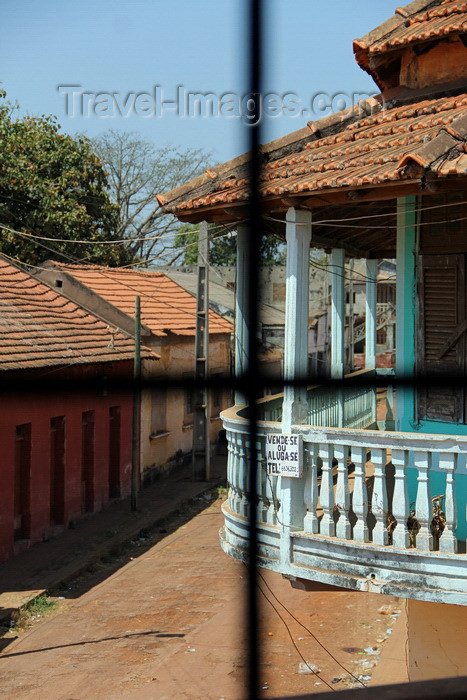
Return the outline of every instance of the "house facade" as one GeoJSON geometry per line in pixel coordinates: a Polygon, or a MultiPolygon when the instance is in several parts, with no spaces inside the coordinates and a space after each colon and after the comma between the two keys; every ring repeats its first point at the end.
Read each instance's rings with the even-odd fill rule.
{"type": "MultiPolygon", "coordinates": [[[[357,61],[374,79],[382,94],[347,110],[308,124],[302,129],[262,147],[259,189],[263,214],[287,243],[285,378],[290,381],[281,395],[260,400],[253,461],[248,407],[241,400],[222,414],[229,444],[229,496],[224,508],[225,523],[221,533],[221,546],[230,556],[247,560],[252,516],[256,524],[258,564],[282,574],[305,590],[310,581],[405,598],[408,621],[407,662],[410,680],[467,674],[464,650],[467,626],[466,508],[467,502],[466,297],[467,209],[467,7],[452,0],[415,0],[353,45],[357,61]],[[331,382],[321,386],[307,371],[308,325],[308,270],[311,246],[330,251],[332,268],[331,349],[331,382]],[[366,290],[364,368],[345,376],[345,290],[341,270],[350,258],[366,259],[366,290]],[[395,371],[376,372],[378,260],[396,259],[395,371]],[[376,389],[386,388],[388,411],[384,414],[376,389]],[[257,486],[254,501],[251,492],[251,473],[257,486]]],[[[159,197],[160,205],[184,222],[215,221],[238,225],[239,266],[244,258],[248,211],[248,159],[243,156],[211,170],[209,174],[159,197]]],[[[244,349],[248,331],[237,321],[237,341],[244,349]]],[[[235,364],[239,376],[248,371],[248,359],[235,364]]],[[[237,288],[238,304],[246,303],[241,288],[237,288]]]]}
{"type": "MultiPolygon", "coordinates": [[[[65,297],[76,301],[100,316],[112,326],[124,322],[114,314],[123,313],[127,318],[135,315],[135,297],[140,297],[142,342],[148,344],[159,357],[159,361],[142,368],[142,377],[145,382],[141,396],[141,465],[143,481],[156,478],[161,472],[172,469],[192,454],[195,407],[192,382],[194,377],[196,321],[196,298],[162,272],[74,265],[49,262],[35,274],[65,297]]],[[[230,396],[226,383],[230,375],[230,364],[232,323],[211,310],[208,319],[209,343],[209,376],[218,382],[209,395],[207,427],[211,449],[215,449],[222,426],[219,413],[230,404],[230,396]]]]}
{"type": "MultiPolygon", "coordinates": [[[[258,303],[258,324],[257,335],[262,344],[261,363],[273,379],[282,377],[286,299],[286,267],[281,264],[258,267],[259,298],[258,303]]],[[[327,268],[327,255],[321,255],[319,265],[315,260],[309,269],[309,301],[310,327],[308,352],[310,366],[314,374],[327,375],[330,363],[331,285],[332,275],[327,268]]],[[[365,312],[366,299],[365,284],[365,260],[352,260],[346,263],[345,277],[347,326],[346,331],[346,361],[347,371],[351,368],[359,369],[364,366],[365,312]]],[[[394,328],[395,316],[395,261],[384,260],[379,263],[377,282],[377,316],[376,320],[377,336],[376,359],[378,367],[393,367],[395,344],[394,328]]],[[[222,316],[233,322],[235,315],[235,299],[236,267],[211,267],[209,287],[209,301],[211,308],[222,316]]],[[[158,268],[192,294],[196,294],[197,282],[197,268],[188,266],[176,267],[158,268]]]]}
{"type": "MultiPolygon", "coordinates": [[[[78,305],[66,299],[27,273],[0,257],[0,441],[2,446],[0,504],[0,562],[41,541],[57,534],[83,516],[106,507],[111,500],[129,495],[131,489],[133,393],[129,382],[133,375],[134,340],[131,336],[108,325],[78,305]]],[[[143,347],[143,363],[157,363],[158,355],[143,347]]]]}

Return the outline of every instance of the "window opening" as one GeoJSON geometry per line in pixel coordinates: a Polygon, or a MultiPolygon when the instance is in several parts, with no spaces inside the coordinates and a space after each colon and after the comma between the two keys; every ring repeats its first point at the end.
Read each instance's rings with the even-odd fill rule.
{"type": "Polygon", "coordinates": [[[64,524],[65,494],[65,416],[51,418],[50,425],[50,524],[55,525],[64,524]]]}
{"type": "Polygon", "coordinates": [[[31,423],[16,426],[15,433],[14,487],[14,540],[27,539],[30,537],[31,518],[30,510],[31,488],[31,423]]]}

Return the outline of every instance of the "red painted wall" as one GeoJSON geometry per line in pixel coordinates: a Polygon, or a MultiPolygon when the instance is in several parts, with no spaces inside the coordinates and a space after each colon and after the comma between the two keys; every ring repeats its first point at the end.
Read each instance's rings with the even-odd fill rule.
{"type": "Polygon", "coordinates": [[[117,392],[114,387],[104,396],[86,386],[82,391],[74,385],[72,390],[37,393],[0,394],[0,473],[1,477],[0,500],[0,562],[10,558],[18,550],[54,535],[68,526],[70,521],[82,517],[82,499],[83,411],[94,411],[93,479],[88,491],[92,497],[87,509],[91,512],[105,508],[109,502],[109,408],[120,406],[120,452],[119,459],[120,497],[129,496],[131,485],[132,435],[132,393],[126,389],[117,392]],[[31,423],[30,502],[30,530],[28,539],[17,534],[16,548],[14,536],[15,468],[16,426],[31,423]],[[63,492],[63,523],[51,523],[51,419],[63,416],[65,420],[64,469],[63,492]]]}

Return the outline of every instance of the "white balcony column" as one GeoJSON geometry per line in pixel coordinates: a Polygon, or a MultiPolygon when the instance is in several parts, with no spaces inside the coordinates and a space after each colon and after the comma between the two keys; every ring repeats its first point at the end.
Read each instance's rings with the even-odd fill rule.
{"type": "MultiPolygon", "coordinates": [[[[308,366],[309,290],[309,256],[311,237],[311,212],[289,208],[286,218],[287,266],[284,356],[284,380],[289,381],[306,378],[308,366]]],[[[305,478],[280,477],[280,485],[281,559],[285,566],[291,562],[291,534],[293,530],[302,529],[306,512],[305,505],[304,486],[305,478]]],[[[299,386],[285,386],[282,416],[282,433],[291,433],[293,425],[302,425],[307,423],[307,398],[306,383],[299,386]]]]}
{"type": "MultiPolygon", "coordinates": [[[[331,379],[343,379],[344,375],[345,347],[345,323],[346,315],[345,292],[345,253],[344,249],[333,249],[331,257],[331,270],[332,274],[331,291],[331,299],[332,303],[331,312],[331,379]]],[[[337,404],[336,426],[343,427],[344,423],[344,393],[343,389],[336,390],[337,404]]]]}
{"type": "MultiPolygon", "coordinates": [[[[245,225],[239,225],[237,228],[237,256],[236,279],[235,312],[235,338],[234,342],[235,354],[235,377],[244,376],[248,367],[249,329],[247,324],[248,294],[247,259],[247,237],[249,234],[249,227],[245,225]]],[[[235,399],[235,405],[245,405],[246,401],[244,394],[236,390],[235,399]]]]}
{"type": "Polygon", "coordinates": [[[370,259],[366,261],[366,304],[365,327],[365,365],[367,369],[376,369],[376,328],[377,306],[377,279],[378,261],[374,259],[370,259]]]}
{"type": "Polygon", "coordinates": [[[345,271],[344,267],[345,259],[345,253],[344,249],[333,249],[331,259],[332,286],[331,293],[332,298],[331,321],[331,377],[335,379],[342,379],[344,375],[344,355],[345,303],[345,271]]]}
{"type": "MultiPolygon", "coordinates": [[[[307,376],[309,312],[309,256],[311,236],[311,212],[289,208],[286,217],[287,265],[284,355],[284,381],[290,381],[307,376]]],[[[282,417],[283,432],[290,432],[293,424],[307,424],[307,393],[305,384],[301,386],[285,386],[282,417]]]]}

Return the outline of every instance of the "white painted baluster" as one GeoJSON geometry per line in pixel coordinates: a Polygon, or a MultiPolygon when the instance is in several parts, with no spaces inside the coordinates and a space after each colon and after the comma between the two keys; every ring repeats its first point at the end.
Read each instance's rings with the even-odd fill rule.
{"type": "Polygon", "coordinates": [[[248,517],[249,504],[247,495],[248,487],[248,447],[245,434],[239,433],[238,436],[238,464],[237,468],[238,480],[238,491],[239,499],[237,512],[241,515],[248,517]]]}
{"type": "Polygon", "coordinates": [[[369,542],[369,533],[367,519],[369,506],[368,499],[368,492],[365,479],[365,467],[367,450],[364,446],[352,449],[352,460],[355,466],[354,477],[354,483],[352,505],[353,511],[358,520],[354,526],[353,537],[356,542],[369,542]]]}
{"type": "Polygon", "coordinates": [[[349,518],[350,495],[349,488],[347,455],[348,457],[348,447],[340,445],[334,447],[334,456],[338,463],[337,468],[336,504],[340,514],[336,528],[337,537],[342,539],[349,540],[351,535],[351,526],[349,518]]]}
{"type": "Polygon", "coordinates": [[[389,540],[389,535],[387,527],[388,504],[386,482],[385,472],[386,458],[386,449],[376,448],[371,450],[371,460],[374,466],[374,480],[372,506],[372,511],[376,521],[373,531],[373,543],[380,545],[387,545],[389,540]]]}
{"type": "Polygon", "coordinates": [[[320,446],[319,454],[322,460],[322,474],[320,496],[320,504],[323,511],[323,516],[321,524],[321,535],[335,537],[335,523],[333,518],[334,504],[334,493],[332,467],[333,455],[333,446],[326,444],[320,446]]]}
{"type": "Polygon", "coordinates": [[[275,499],[276,497],[277,477],[270,474],[266,474],[265,495],[266,500],[268,504],[266,515],[265,522],[272,525],[276,524],[277,519],[275,499]]]}
{"type": "Polygon", "coordinates": [[[409,508],[406,469],[408,454],[406,450],[392,450],[392,463],[394,467],[394,488],[392,512],[397,522],[393,535],[393,546],[397,548],[409,548],[410,544],[410,535],[407,528],[407,520],[409,516],[409,508]]]}
{"type": "Polygon", "coordinates": [[[226,433],[228,450],[227,469],[227,476],[229,488],[228,499],[228,503],[229,507],[232,512],[238,513],[238,488],[237,484],[238,474],[238,455],[237,436],[234,432],[227,431],[226,433]]]}
{"type": "Polygon", "coordinates": [[[448,553],[457,553],[458,544],[455,532],[457,521],[456,503],[455,494],[454,483],[457,466],[457,454],[453,453],[440,453],[439,458],[439,468],[446,472],[446,482],[444,512],[446,521],[444,530],[441,536],[439,547],[440,551],[448,553]]]}
{"type": "Polygon", "coordinates": [[[418,471],[417,484],[416,511],[416,518],[419,524],[420,528],[416,536],[416,549],[429,551],[433,549],[433,539],[431,531],[432,510],[432,506],[430,494],[429,473],[431,466],[431,461],[432,455],[428,452],[421,452],[415,455],[415,465],[418,471]]]}
{"type": "Polygon", "coordinates": [[[311,463],[306,476],[305,487],[305,503],[307,507],[307,513],[304,520],[304,531],[311,534],[315,534],[319,533],[319,522],[316,511],[318,499],[318,483],[317,479],[318,465],[318,445],[310,445],[309,450],[311,458],[311,463]]]}

